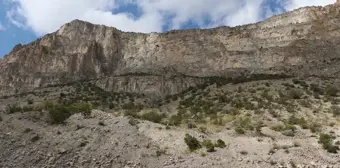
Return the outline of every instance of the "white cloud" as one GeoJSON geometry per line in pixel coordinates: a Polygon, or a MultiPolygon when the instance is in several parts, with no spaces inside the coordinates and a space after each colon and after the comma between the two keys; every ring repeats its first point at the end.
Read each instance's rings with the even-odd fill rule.
{"type": "Polygon", "coordinates": [[[3,31],[7,29],[3,26],[5,25],[2,25],[1,21],[0,24],[0,31],[3,31]]]}
{"type": "MultiPolygon", "coordinates": [[[[195,23],[202,27],[209,27],[223,25],[228,25],[232,26],[260,21],[264,17],[272,15],[278,12],[282,12],[282,9],[272,10],[268,10],[263,6],[264,2],[271,1],[281,1],[279,0],[5,0],[14,2],[13,8],[7,12],[7,16],[12,23],[19,27],[32,29],[36,34],[41,35],[55,31],[62,25],[75,19],[79,19],[98,24],[102,24],[115,27],[125,31],[152,32],[161,32],[164,25],[168,25],[172,29],[179,29],[186,23],[190,21],[195,23]],[[118,9],[125,4],[131,4],[137,6],[142,15],[137,17],[127,11],[113,14],[112,11],[118,9]],[[209,19],[209,25],[205,22],[209,19]]],[[[325,5],[336,2],[334,0],[285,0],[283,9],[290,10],[309,5],[325,5]]]]}
{"type": "Polygon", "coordinates": [[[287,10],[291,10],[306,6],[324,6],[330,4],[332,4],[336,2],[336,0],[290,0],[290,2],[289,0],[287,4],[286,2],[286,8],[287,10]]]}

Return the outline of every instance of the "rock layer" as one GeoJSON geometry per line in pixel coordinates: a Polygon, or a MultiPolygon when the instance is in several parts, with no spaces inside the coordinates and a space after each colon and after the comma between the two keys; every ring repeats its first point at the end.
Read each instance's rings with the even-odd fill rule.
{"type": "Polygon", "coordinates": [[[191,30],[171,31],[163,33],[152,33],[148,34],[125,32],[120,31],[114,28],[101,25],[95,25],[79,20],[75,20],[62,26],[58,31],[47,35],[25,46],[18,45],[6,56],[0,62],[0,84],[1,94],[11,93],[16,90],[22,91],[54,84],[63,84],[80,80],[95,80],[97,85],[109,90],[144,93],[150,93],[160,95],[175,94],[189,87],[202,83],[202,77],[217,76],[227,77],[244,74],[283,74],[293,76],[308,76],[339,77],[339,71],[338,66],[340,50],[340,8],[337,4],[324,7],[311,7],[301,8],[294,11],[272,17],[259,23],[235,27],[221,27],[205,30],[191,30]]]}

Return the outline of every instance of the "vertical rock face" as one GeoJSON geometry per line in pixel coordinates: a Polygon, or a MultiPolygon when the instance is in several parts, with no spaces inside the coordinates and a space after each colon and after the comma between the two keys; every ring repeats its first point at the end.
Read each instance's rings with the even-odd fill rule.
{"type": "Polygon", "coordinates": [[[160,95],[175,94],[189,87],[202,83],[202,77],[217,76],[227,77],[250,73],[255,74],[281,74],[297,76],[338,76],[339,69],[337,65],[340,59],[340,9],[337,4],[324,7],[306,7],[284,14],[272,17],[265,21],[256,24],[234,27],[222,27],[206,30],[193,30],[171,31],[164,33],[153,33],[149,34],[122,32],[114,28],[76,20],[64,25],[57,31],[47,35],[25,46],[17,45],[12,52],[0,61],[0,84],[1,94],[18,90],[27,90],[52,84],[63,84],[80,80],[93,80],[98,85],[108,90],[158,94],[160,95]]]}

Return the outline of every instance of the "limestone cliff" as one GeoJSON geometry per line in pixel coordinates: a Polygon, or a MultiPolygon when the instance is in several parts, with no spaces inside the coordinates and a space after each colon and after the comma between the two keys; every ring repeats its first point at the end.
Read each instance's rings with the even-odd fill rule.
{"type": "Polygon", "coordinates": [[[221,27],[205,30],[191,30],[171,31],[163,33],[152,33],[148,34],[125,32],[120,31],[114,28],[76,20],[64,25],[57,31],[47,35],[25,46],[18,45],[6,56],[0,62],[0,84],[1,94],[11,93],[15,90],[23,91],[54,84],[63,84],[81,80],[92,80],[99,86],[108,90],[129,92],[148,93],[164,95],[177,93],[189,87],[202,83],[202,77],[217,76],[227,77],[248,74],[283,74],[293,76],[316,76],[339,77],[340,47],[340,7],[336,4],[323,7],[307,7],[273,17],[259,23],[235,27],[221,27]]]}

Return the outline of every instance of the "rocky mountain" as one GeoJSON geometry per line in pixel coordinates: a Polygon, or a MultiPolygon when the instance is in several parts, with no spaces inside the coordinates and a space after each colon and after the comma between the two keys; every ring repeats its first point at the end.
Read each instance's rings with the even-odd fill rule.
{"type": "Polygon", "coordinates": [[[96,85],[108,90],[163,95],[175,94],[188,88],[204,82],[204,78],[213,76],[228,77],[242,76],[252,74],[281,74],[289,76],[308,76],[339,77],[340,47],[340,6],[336,4],[323,7],[310,7],[302,8],[280,15],[275,16],[259,23],[235,27],[221,27],[204,30],[175,30],[163,33],[152,33],[148,34],[127,32],[123,32],[114,28],[101,25],[96,25],[79,20],[75,20],[62,26],[58,31],[47,35],[29,44],[23,46],[19,44],[10,53],[0,60],[0,84],[1,94],[9,94],[15,91],[26,91],[39,87],[71,83],[76,81],[85,80],[95,81],[96,85]]]}
{"type": "Polygon", "coordinates": [[[0,168],[35,167],[55,168],[66,167],[183,168],[197,168],[254,167],[270,168],[321,167],[338,168],[340,164],[340,77],[338,65],[340,60],[340,2],[324,7],[307,7],[273,17],[259,23],[235,27],[222,27],[205,30],[187,30],[148,34],[123,32],[113,28],[77,20],[62,26],[59,30],[24,46],[18,45],[0,61],[0,168]]]}

